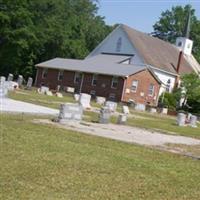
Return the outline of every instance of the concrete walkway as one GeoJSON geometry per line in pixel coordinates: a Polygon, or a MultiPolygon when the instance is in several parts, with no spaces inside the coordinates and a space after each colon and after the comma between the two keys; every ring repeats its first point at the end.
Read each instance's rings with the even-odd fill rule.
{"type": "Polygon", "coordinates": [[[163,147],[167,144],[174,144],[195,145],[200,145],[200,140],[188,137],[172,135],[169,135],[161,133],[134,127],[114,124],[103,124],[83,122],[82,123],[69,121],[67,124],[63,125],[44,119],[40,119],[42,120],[36,120],[37,123],[43,123],[50,124],[70,130],[76,131],[89,134],[112,139],[126,142],[131,143],[135,143],[143,145],[154,146],[158,146],[163,147]]]}
{"type": "Polygon", "coordinates": [[[41,115],[58,115],[59,113],[59,111],[58,110],[49,108],[42,106],[35,105],[33,104],[20,101],[13,100],[8,98],[0,98],[0,112],[4,112],[21,113],[25,113],[41,115]]]}

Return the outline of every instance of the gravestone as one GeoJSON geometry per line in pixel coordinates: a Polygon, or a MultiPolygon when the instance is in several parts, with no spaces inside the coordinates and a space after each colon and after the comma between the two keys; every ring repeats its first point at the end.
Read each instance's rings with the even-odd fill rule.
{"type": "Polygon", "coordinates": [[[99,119],[99,123],[104,124],[108,124],[110,121],[110,115],[111,117],[110,109],[109,108],[105,106],[106,107],[102,107],[100,111],[99,119]]]}
{"type": "Polygon", "coordinates": [[[105,103],[106,99],[107,98],[103,97],[97,96],[96,99],[96,103],[101,104],[99,105],[103,105],[105,103]]]}
{"type": "Polygon", "coordinates": [[[157,112],[156,108],[150,108],[150,113],[157,113],[157,112]]]}
{"type": "Polygon", "coordinates": [[[7,80],[8,81],[13,81],[13,74],[9,73],[7,80]]]}
{"type": "Polygon", "coordinates": [[[128,106],[123,106],[122,109],[124,114],[128,115],[130,112],[128,106]]]}
{"type": "Polygon", "coordinates": [[[75,92],[75,88],[71,87],[67,87],[66,90],[66,91],[70,93],[74,93],[75,92]]]}
{"type": "Polygon", "coordinates": [[[28,78],[27,87],[25,88],[30,89],[32,88],[33,80],[31,77],[28,78]]]}
{"type": "Polygon", "coordinates": [[[117,123],[120,124],[125,124],[127,120],[127,115],[125,114],[121,114],[118,116],[118,120],[117,123]]]}
{"type": "Polygon", "coordinates": [[[75,101],[79,101],[80,97],[80,95],[78,94],[74,94],[74,97],[75,101]]]}
{"type": "Polygon", "coordinates": [[[8,91],[7,87],[3,84],[0,84],[0,98],[5,98],[7,95],[8,91]]]}
{"type": "Polygon", "coordinates": [[[24,76],[20,75],[19,74],[17,82],[19,87],[22,86],[23,82],[23,77],[24,76]]]}
{"type": "Polygon", "coordinates": [[[56,90],[58,93],[60,90],[61,86],[59,85],[57,85],[56,90]]]}
{"type": "Polygon", "coordinates": [[[46,91],[45,94],[48,96],[53,96],[53,93],[49,90],[50,91],[46,91]]]}
{"type": "Polygon", "coordinates": [[[56,96],[60,98],[64,98],[63,97],[62,93],[56,92],[56,96]]]}
{"type": "Polygon", "coordinates": [[[65,104],[61,104],[60,109],[59,118],[58,116],[58,121],[61,123],[65,123],[69,121],[69,120],[73,120],[80,121],[82,118],[83,113],[83,109],[81,105],[80,104],[66,103],[65,104]]]}
{"type": "Polygon", "coordinates": [[[162,108],[161,110],[161,114],[167,114],[168,112],[168,108],[162,108]]]}
{"type": "Polygon", "coordinates": [[[194,128],[198,127],[197,126],[197,116],[193,115],[190,117],[190,124],[189,125],[194,128]]]}
{"type": "Polygon", "coordinates": [[[110,112],[115,112],[117,108],[117,103],[112,101],[106,101],[105,104],[105,106],[109,108],[110,112]]]}
{"type": "Polygon", "coordinates": [[[42,87],[38,89],[38,93],[42,94],[46,94],[47,91],[48,93],[49,89],[49,88],[45,86],[40,86],[42,87]]]}
{"type": "Polygon", "coordinates": [[[186,116],[184,113],[178,113],[177,118],[177,122],[178,126],[185,126],[186,116]]]}
{"type": "Polygon", "coordinates": [[[91,106],[90,105],[91,95],[85,93],[81,93],[80,95],[79,102],[83,107],[84,108],[90,108],[91,106]]]}
{"type": "Polygon", "coordinates": [[[0,79],[0,85],[4,85],[6,80],[7,79],[3,76],[1,76],[0,79]]]}
{"type": "Polygon", "coordinates": [[[145,111],[146,110],[146,106],[143,104],[137,103],[135,106],[135,110],[141,111],[145,111]]]}

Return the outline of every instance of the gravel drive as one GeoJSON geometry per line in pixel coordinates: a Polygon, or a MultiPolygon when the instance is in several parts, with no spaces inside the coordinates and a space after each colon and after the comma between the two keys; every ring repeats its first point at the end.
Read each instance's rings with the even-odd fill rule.
{"type": "Polygon", "coordinates": [[[161,133],[134,127],[122,125],[112,124],[103,124],[83,122],[82,123],[70,121],[66,124],[62,125],[58,123],[52,122],[49,120],[40,120],[37,122],[51,124],[64,128],[71,130],[98,136],[126,142],[131,143],[135,143],[143,145],[158,146],[165,146],[165,144],[174,144],[195,145],[200,145],[200,140],[188,137],[175,135],[169,135],[161,133]]]}
{"type": "Polygon", "coordinates": [[[20,101],[13,100],[8,98],[0,98],[0,112],[4,112],[21,113],[37,114],[54,115],[58,115],[59,111],[55,109],[48,108],[43,106],[40,106],[33,104],[20,101]]]}

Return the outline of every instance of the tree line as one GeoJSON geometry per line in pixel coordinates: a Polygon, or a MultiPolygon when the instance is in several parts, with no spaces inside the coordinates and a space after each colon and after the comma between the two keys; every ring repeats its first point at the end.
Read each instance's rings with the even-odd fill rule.
{"type": "MultiPolygon", "coordinates": [[[[93,49],[112,31],[115,26],[110,26],[106,25],[104,18],[98,15],[98,1],[86,0],[14,0],[0,0],[0,75],[6,75],[11,72],[15,75],[19,74],[23,74],[25,77],[30,76],[34,77],[35,69],[34,64],[56,57],[71,58],[84,58],[93,49]]],[[[195,15],[195,10],[189,5],[184,6],[186,7],[177,6],[162,13],[160,18],[154,25],[154,31],[153,36],[158,37],[169,42],[174,43],[176,37],[183,35],[188,10],[191,9],[191,37],[194,41],[194,45],[193,52],[197,60],[200,62],[200,22],[195,15]]]]}
{"type": "Polygon", "coordinates": [[[0,0],[0,74],[5,75],[9,73],[18,74],[22,74],[25,76],[34,76],[35,69],[34,64],[56,57],[71,58],[83,58],[112,30],[111,26],[106,25],[103,17],[97,15],[98,7],[96,2],[89,0],[14,0],[0,0]]]}

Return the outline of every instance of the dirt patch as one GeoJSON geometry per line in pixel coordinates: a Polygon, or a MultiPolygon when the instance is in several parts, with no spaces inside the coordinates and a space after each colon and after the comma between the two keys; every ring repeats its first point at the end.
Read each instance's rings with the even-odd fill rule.
{"type": "Polygon", "coordinates": [[[185,148],[185,149],[179,147],[176,145],[190,146],[195,148],[200,146],[200,140],[188,137],[172,135],[169,135],[154,131],[133,127],[123,125],[111,124],[104,124],[84,122],[79,123],[79,122],[70,121],[65,124],[61,124],[53,122],[48,119],[36,119],[32,122],[36,123],[49,124],[62,128],[70,130],[97,136],[108,138],[125,142],[132,143],[149,146],[155,148],[167,151],[184,155],[190,155],[198,158],[198,154],[190,154],[189,150],[185,148]]]}

